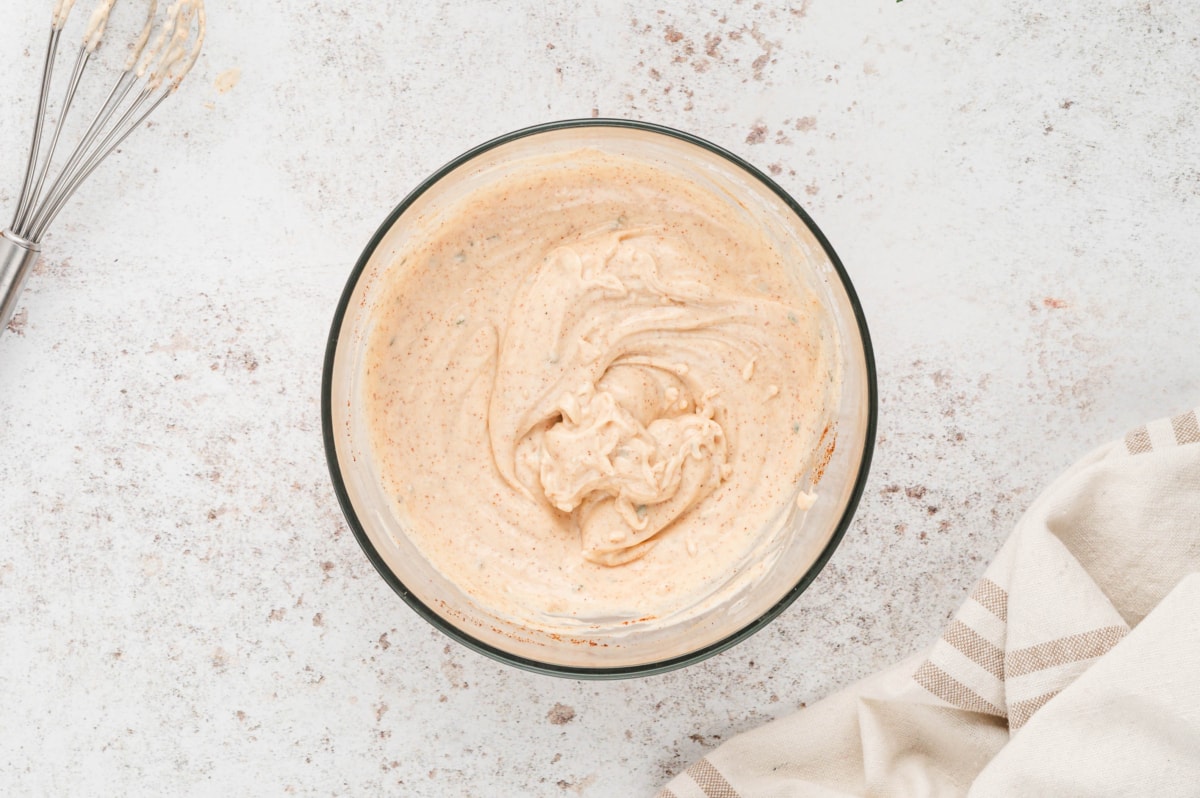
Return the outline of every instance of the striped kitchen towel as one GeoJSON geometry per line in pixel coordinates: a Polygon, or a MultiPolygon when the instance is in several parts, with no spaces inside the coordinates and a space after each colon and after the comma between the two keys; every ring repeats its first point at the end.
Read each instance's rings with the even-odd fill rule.
{"type": "Polygon", "coordinates": [[[657,798],[781,798],[785,796],[1055,796],[1200,795],[1200,444],[1196,411],[1142,426],[1077,463],[1034,502],[938,641],[932,647],[811,707],[730,740],[671,781],[657,798]]]}

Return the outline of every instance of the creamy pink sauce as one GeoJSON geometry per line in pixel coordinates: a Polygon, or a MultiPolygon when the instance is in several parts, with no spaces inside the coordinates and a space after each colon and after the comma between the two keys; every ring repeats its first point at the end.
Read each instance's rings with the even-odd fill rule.
{"type": "Polygon", "coordinates": [[[389,270],[372,313],[364,377],[365,406],[374,460],[398,518],[414,544],[442,574],[494,615],[540,629],[599,627],[632,619],[678,618],[753,570],[753,559],[790,505],[811,501],[801,481],[814,464],[839,378],[832,368],[833,334],[799,264],[789,264],[742,207],[683,176],[631,158],[584,150],[533,159],[414,229],[389,270]]]}

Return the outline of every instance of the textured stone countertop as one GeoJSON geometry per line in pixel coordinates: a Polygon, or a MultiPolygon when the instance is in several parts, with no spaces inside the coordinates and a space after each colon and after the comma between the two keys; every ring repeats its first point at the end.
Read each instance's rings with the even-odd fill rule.
{"type": "MultiPolygon", "coordinates": [[[[1052,10],[1013,0],[974,5],[946,0],[803,0],[799,2],[543,2],[330,0],[289,4],[210,0],[208,49],[183,89],[87,185],[55,226],[9,331],[0,338],[0,720],[0,791],[7,795],[251,794],[467,796],[644,796],[720,741],[802,706],[931,642],[1034,496],[1076,457],[1138,422],[1189,408],[1199,401],[1200,7],[1191,0],[1068,3],[1052,10]],[[592,684],[525,674],[473,654],[427,626],[376,576],[344,522],[329,485],[320,435],[319,373],[331,314],[355,258],[388,211],[430,171],[481,140],[539,121],[593,115],[640,118],[688,130],[734,150],[773,175],[806,206],[839,251],[861,295],[877,349],[881,412],[876,460],[860,510],[840,549],[809,591],[768,628],[727,653],[682,671],[634,681],[592,684]]],[[[50,6],[49,0],[8,0],[0,27],[0,64],[9,100],[0,113],[0,207],[8,220],[21,176],[50,6]]]]}

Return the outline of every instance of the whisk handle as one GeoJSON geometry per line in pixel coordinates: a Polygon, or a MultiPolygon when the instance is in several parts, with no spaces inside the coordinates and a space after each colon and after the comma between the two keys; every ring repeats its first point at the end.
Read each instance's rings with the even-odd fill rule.
{"type": "Polygon", "coordinates": [[[29,272],[41,253],[39,245],[23,238],[8,230],[4,230],[0,235],[0,335],[6,329],[15,311],[19,296],[29,272]]]}

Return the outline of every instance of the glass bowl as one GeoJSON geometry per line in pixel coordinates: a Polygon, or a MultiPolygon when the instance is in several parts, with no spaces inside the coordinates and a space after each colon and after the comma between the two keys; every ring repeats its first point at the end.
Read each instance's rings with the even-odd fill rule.
{"type": "Polygon", "coordinates": [[[854,288],[832,247],[801,206],[769,178],[739,157],[687,133],[635,121],[590,119],[550,123],[517,131],[478,146],[446,165],[421,184],[386,218],[356,263],[336,310],[325,357],[322,392],[323,435],[332,481],[342,509],[366,555],[384,579],[410,607],[430,623],[469,648],[519,668],[572,678],[619,678],[657,673],[696,663],[743,640],[773,620],[810,585],[834,551],[849,524],[865,483],[873,448],[877,409],[874,362],[866,324],[854,288]],[[364,359],[373,306],[388,270],[395,268],[412,221],[462,197],[521,158],[573,151],[584,147],[651,162],[703,182],[755,216],[817,296],[838,341],[834,353],[841,371],[841,389],[833,404],[831,430],[814,465],[796,492],[811,489],[816,501],[806,508],[792,504],[759,578],[741,594],[679,622],[643,628],[637,624],[569,637],[534,629],[494,615],[439,572],[410,540],[385,494],[373,458],[362,406],[364,359]]]}

